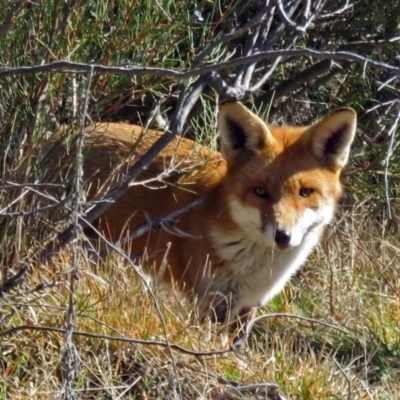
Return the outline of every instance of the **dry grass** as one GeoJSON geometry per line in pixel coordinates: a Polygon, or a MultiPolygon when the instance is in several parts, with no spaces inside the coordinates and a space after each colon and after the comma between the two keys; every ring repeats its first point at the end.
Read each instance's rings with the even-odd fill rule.
{"type": "MultiPolygon", "coordinates": [[[[74,385],[76,399],[226,399],[255,398],[254,390],[243,391],[243,386],[269,382],[278,383],[280,393],[291,399],[370,399],[395,400],[400,398],[400,237],[398,227],[386,226],[378,215],[388,196],[396,197],[399,188],[400,160],[398,150],[390,158],[390,188],[384,192],[382,168],[393,137],[398,144],[398,133],[386,134],[397,126],[397,84],[384,74],[371,66],[336,62],[318,75],[312,71],[324,60],[293,57],[283,60],[261,92],[253,97],[260,109],[267,109],[272,121],[288,123],[303,121],[347,104],[360,111],[361,128],[348,171],[353,188],[363,199],[373,195],[377,198],[340,215],[338,223],[327,232],[324,242],[290,284],[259,315],[267,315],[256,324],[247,345],[240,351],[198,356],[154,343],[168,341],[195,352],[220,350],[222,345],[216,327],[195,325],[195,308],[170,289],[155,287],[148,291],[130,263],[115,253],[101,265],[89,260],[82,246],[73,301],[75,332],[72,341],[78,355],[74,385]],[[146,339],[146,343],[132,343],[132,339],[146,339]],[[374,112],[366,112],[372,105],[374,112]]],[[[232,29],[232,20],[240,29],[253,17],[259,2],[227,1],[102,1],[26,1],[5,1],[0,10],[0,68],[25,67],[65,59],[75,62],[90,62],[107,66],[127,65],[167,68],[183,71],[193,68],[193,60],[232,29]],[[203,23],[195,18],[197,9],[202,12],[203,23]]],[[[43,177],[58,174],[33,156],[38,145],[62,123],[77,124],[81,119],[82,104],[90,97],[88,116],[94,121],[146,121],[161,101],[163,116],[171,116],[183,84],[166,77],[130,76],[97,73],[88,89],[87,76],[65,72],[18,76],[1,79],[0,130],[0,203],[4,212],[0,216],[0,284],[25,261],[40,251],[42,241],[62,227],[68,211],[60,192],[50,203],[63,210],[50,209],[50,216],[37,210],[46,199],[47,187],[28,188],[27,183],[52,181],[43,177]]],[[[49,264],[30,271],[24,284],[0,299],[0,399],[55,399],[63,392],[66,341],[64,331],[69,308],[72,249],[68,247],[49,264]]],[[[395,2],[379,6],[376,0],[361,2],[330,19],[315,19],[307,34],[301,37],[276,14],[274,21],[265,17],[265,40],[270,42],[271,34],[280,31],[272,48],[279,49],[314,45],[317,50],[346,48],[361,31],[372,38],[397,36],[398,15],[395,2]]],[[[208,91],[190,123],[199,115],[197,133],[202,142],[214,141],[216,99],[208,91]]],[[[254,37],[255,28],[250,35],[214,48],[204,65],[210,65],[239,56],[254,37]]],[[[367,44],[359,55],[389,63],[396,58],[398,41],[389,41],[378,46],[367,44]]],[[[303,9],[321,2],[297,2],[296,22],[302,20],[303,9]]],[[[266,61],[255,68],[254,83],[271,67],[266,61]]],[[[221,75],[229,83],[238,70],[232,69],[221,75]]],[[[327,1],[322,15],[341,6],[327,1]]]]}
{"type": "MultiPolygon", "coordinates": [[[[168,341],[193,351],[221,350],[222,343],[213,326],[199,326],[194,323],[194,308],[172,290],[158,287],[148,290],[131,265],[119,255],[113,255],[101,266],[89,260],[82,250],[75,298],[75,330],[93,335],[75,335],[73,339],[79,358],[75,388],[76,397],[86,399],[180,399],[227,399],[256,398],[253,392],[240,390],[242,386],[268,382],[278,383],[280,393],[291,399],[396,399],[400,390],[400,299],[399,238],[393,235],[388,240],[382,233],[382,225],[376,220],[371,220],[363,208],[357,207],[350,212],[344,213],[328,232],[322,245],[282,294],[258,314],[266,316],[256,324],[249,342],[241,351],[204,356],[197,356],[151,343],[155,341],[168,341]],[[143,344],[131,343],[125,339],[142,339],[150,342],[143,344]],[[290,314],[307,317],[311,320],[299,320],[290,314]],[[158,312],[163,314],[164,325],[158,312]]],[[[1,308],[0,367],[2,374],[1,399],[22,399],[29,398],[54,399],[60,392],[62,385],[62,364],[65,345],[64,334],[50,328],[64,328],[69,293],[67,277],[71,264],[70,250],[66,249],[52,263],[32,272],[21,291],[26,293],[3,299],[1,308]],[[60,282],[56,286],[28,293],[30,289],[41,283],[60,282]],[[7,333],[7,329],[21,326],[27,328],[7,333]]]]}

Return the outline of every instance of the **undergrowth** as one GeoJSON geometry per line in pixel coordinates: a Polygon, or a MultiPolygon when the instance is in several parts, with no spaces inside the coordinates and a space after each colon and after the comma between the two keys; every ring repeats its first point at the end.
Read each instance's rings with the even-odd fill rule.
{"type": "MultiPolygon", "coordinates": [[[[0,399],[54,399],[60,395],[65,378],[66,320],[69,310],[71,274],[76,281],[73,295],[74,333],[71,344],[76,348],[73,383],[76,399],[253,399],[267,397],[279,400],[275,387],[281,395],[293,400],[395,400],[400,399],[400,277],[399,182],[398,78],[366,64],[301,56],[283,58],[265,83],[249,97],[257,114],[279,124],[306,124],[333,109],[350,105],[358,111],[359,128],[344,179],[346,192],[334,224],[325,233],[324,240],[290,284],[266,307],[260,310],[248,342],[234,352],[226,350],[217,325],[197,322],[196,305],[188,302],[173,288],[160,286],[141,274],[140,265],[115,252],[100,261],[83,236],[73,244],[78,250],[78,269],[74,271],[73,251],[71,243],[45,263],[37,259],[46,242],[66,226],[74,193],[54,184],[53,177],[64,178],[61,169],[72,160],[67,155],[57,160],[58,169],[44,164],[39,148],[60,125],[81,126],[83,105],[87,99],[86,122],[113,121],[147,124],[156,116],[168,125],[183,87],[189,87],[192,81],[179,82],[167,76],[104,74],[89,75],[68,70],[0,77],[0,285],[26,263],[30,268],[23,283],[0,298],[0,399]],[[53,208],[40,209],[49,199],[53,208]]],[[[275,5],[293,6],[298,10],[289,17],[299,25],[306,11],[322,1],[274,2],[275,11],[265,18],[266,26],[253,26],[248,35],[227,41],[228,36],[251,21],[260,9],[260,1],[219,0],[211,1],[140,0],[96,1],[76,0],[56,1],[4,1],[0,10],[0,74],[7,68],[42,65],[61,60],[107,66],[171,68],[179,72],[189,70],[208,45],[218,44],[199,64],[208,66],[245,55],[258,29],[266,49],[302,49],[354,51],[377,62],[397,65],[399,13],[395,2],[327,2],[320,14],[302,35],[280,17],[275,5]]],[[[217,149],[218,145],[216,119],[219,96],[214,88],[208,86],[191,112],[186,134],[217,149]]],[[[254,70],[254,84],[275,62],[266,58],[254,70]]],[[[220,72],[227,85],[232,84],[243,65],[220,72]]]]}
{"type": "MultiPolygon", "coordinates": [[[[260,320],[256,323],[247,344],[237,351],[195,356],[167,346],[174,343],[194,352],[208,352],[223,349],[223,343],[215,326],[209,324],[199,325],[196,320],[195,307],[173,290],[155,285],[139,276],[137,267],[118,254],[111,254],[101,266],[93,262],[81,246],[75,306],[76,323],[74,341],[79,355],[78,376],[75,387],[78,398],[219,398],[253,398],[254,385],[268,382],[278,384],[280,393],[293,399],[396,399],[400,390],[400,294],[399,243],[378,233],[381,229],[377,221],[366,218],[360,221],[361,205],[341,213],[333,227],[327,231],[323,243],[287,288],[268,306],[258,311],[260,320]],[[147,343],[130,343],[128,339],[140,339],[147,343]],[[249,385],[249,393],[241,389],[249,385]]],[[[59,392],[62,377],[61,358],[65,344],[62,330],[69,292],[66,275],[71,267],[70,251],[66,249],[48,264],[32,272],[30,286],[46,283],[53,286],[30,292],[26,286],[18,296],[10,295],[3,300],[1,311],[2,332],[1,341],[2,398],[18,399],[31,398],[52,399],[59,392]]]]}

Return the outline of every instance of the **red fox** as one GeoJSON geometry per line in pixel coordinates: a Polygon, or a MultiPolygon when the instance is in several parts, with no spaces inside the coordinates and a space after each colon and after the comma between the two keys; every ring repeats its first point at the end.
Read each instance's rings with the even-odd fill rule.
{"type": "MultiPolygon", "coordinates": [[[[129,242],[130,255],[142,257],[144,266],[162,277],[166,281],[174,281],[179,288],[190,296],[199,298],[200,315],[212,314],[215,320],[232,326],[247,322],[255,308],[262,306],[278,293],[303,262],[319,240],[324,226],[330,222],[341,193],[340,174],[348,159],[349,151],[356,129],[356,112],[349,108],[343,108],[308,127],[276,127],[268,125],[240,103],[228,103],[221,106],[218,119],[221,152],[215,152],[188,139],[178,138],[165,149],[142,174],[143,185],[135,184],[102,215],[96,226],[111,240],[116,241],[143,225],[147,218],[157,220],[201,197],[203,201],[190,211],[179,216],[171,228],[154,230],[129,242]],[[175,166],[175,170],[167,177],[163,177],[163,172],[175,166]]],[[[87,132],[88,153],[84,165],[86,177],[92,177],[92,195],[110,175],[115,166],[130,157],[134,161],[163,133],[155,131],[143,132],[141,127],[123,124],[105,123],[88,127],[87,132]]]]}

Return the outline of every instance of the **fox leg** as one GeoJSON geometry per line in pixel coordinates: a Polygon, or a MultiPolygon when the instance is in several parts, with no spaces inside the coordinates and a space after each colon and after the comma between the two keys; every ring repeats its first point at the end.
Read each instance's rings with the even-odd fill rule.
{"type": "Polygon", "coordinates": [[[240,309],[236,319],[231,322],[228,327],[229,334],[230,340],[229,338],[230,346],[234,347],[234,348],[241,345],[243,341],[247,339],[249,332],[249,325],[251,321],[255,316],[256,312],[256,308],[247,307],[240,309]]]}

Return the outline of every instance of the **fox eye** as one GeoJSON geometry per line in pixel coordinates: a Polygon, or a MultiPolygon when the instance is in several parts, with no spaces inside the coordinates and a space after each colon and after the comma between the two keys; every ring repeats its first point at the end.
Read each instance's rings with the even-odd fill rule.
{"type": "Polygon", "coordinates": [[[268,194],[266,190],[262,187],[256,187],[254,188],[254,192],[258,197],[267,198],[268,198],[268,194]]]}
{"type": "Polygon", "coordinates": [[[299,192],[299,195],[304,198],[306,198],[310,196],[314,191],[314,189],[308,188],[301,188],[299,192]]]}

